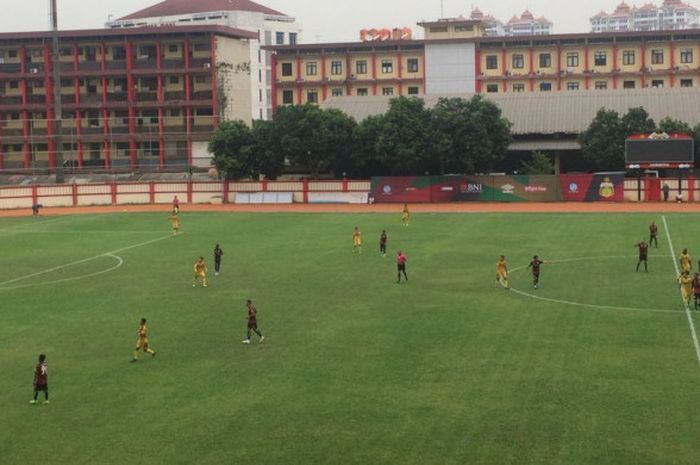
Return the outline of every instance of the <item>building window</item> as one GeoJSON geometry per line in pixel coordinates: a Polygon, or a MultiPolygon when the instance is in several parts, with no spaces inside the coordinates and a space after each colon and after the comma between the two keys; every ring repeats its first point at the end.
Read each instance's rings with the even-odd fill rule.
{"type": "Polygon", "coordinates": [[[175,76],[171,76],[170,78],[169,76],[169,83],[172,84],[178,84],[179,82],[179,77],[175,76]]]}
{"type": "Polygon", "coordinates": [[[634,89],[636,85],[635,81],[627,80],[625,81],[623,81],[623,89],[634,89]]]}
{"type": "Polygon", "coordinates": [[[9,83],[9,87],[12,89],[16,89],[19,88],[19,82],[17,81],[10,81],[9,83]]]}
{"type": "Polygon", "coordinates": [[[680,62],[683,64],[688,64],[693,62],[693,53],[692,49],[681,49],[680,54],[680,62]]]}
{"type": "Polygon", "coordinates": [[[693,80],[691,79],[681,79],[680,82],[680,87],[687,87],[685,88],[693,87],[693,80]]]}
{"type": "Polygon", "coordinates": [[[659,49],[653,49],[651,52],[651,63],[655,65],[662,64],[664,63],[664,55],[663,50],[659,49]]]}
{"type": "Polygon", "coordinates": [[[18,51],[15,49],[11,49],[7,51],[9,59],[10,58],[17,58],[18,56],[18,51]]]}
{"type": "Polygon", "coordinates": [[[357,91],[357,96],[368,96],[368,89],[366,88],[358,88],[357,91]]]}
{"type": "Polygon", "coordinates": [[[368,67],[367,62],[366,60],[360,60],[356,61],[356,74],[361,75],[367,74],[368,67]]]}
{"type": "Polygon", "coordinates": [[[179,46],[175,44],[170,44],[168,48],[168,49],[170,53],[177,53],[179,50],[179,46]]]}
{"type": "Polygon", "coordinates": [[[487,84],[486,89],[487,93],[497,93],[498,91],[498,84],[487,84]]]}
{"type": "Polygon", "coordinates": [[[342,61],[332,61],[331,64],[331,74],[334,75],[341,75],[342,73],[342,61]]]}
{"type": "Polygon", "coordinates": [[[569,67],[578,67],[579,65],[579,53],[577,52],[568,52],[566,58],[566,66],[569,67]]]}
{"type": "Polygon", "coordinates": [[[524,92],[525,90],[525,85],[521,83],[516,83],[512,85],[512,91],[515,92],[524,92]]]}
{"type": "Polygon", "coordinates": [[[318,92],[315,90],[311,90],[307,92],[307,101],[308,103],[317,104],[318,102],[318,92]]]}
{"type": "Polygon", "coordinates": [[[550,53],[543,53],[539,55],[539,64],[540,68],[550,68],[552,62],[550,53]]]}
{"type": "Polygon", "coordinates": [[[283,63],[281,64],[282,68],[282,76],[287,77],[294,75],[293,74],[293,68],[292,63],[283,63]]]}
{"type": "Polygon", "coordinates": [[[275,35],[275,40],[277,45],[281,45],[284,44],[284,32],[276,32],[275,35]]]}
{"type": "Polygon", "coordinates": [[[602,90],[607,89],[607,81],[595,81],[594,86],[595,89],[598,90],[602,90]]]}
{"type": "Polygon", "coordinates": [[[284,90],[282,94],[282,103],[285,104],[293,104],[294,100],[294,92],[291,90],[284,90]]]}
{"type": "Polygon", "coordinates": [[[333,88],[331,92],[331,95],[334,97],[342,97],[344,93],[342,88],[333,88]]]}
{"type": "Polygon", "coordinates": [[[419,70],[419,62],[417,58],[409,58],[407,61],[407,72],[410,73],[417,73],[419,70]]]}
{"type": "Polygon", "coordinates": [[[486,58],[486,69],[491,70],[499,69],[498,68],[498,56],[496,55],[487,55],[486,58]]]}
{"type": "Polygon", "coordinates": [[[297,43],[298,37],[297,33],[289,33],[289,44],[292,45],[296,45],[297,43]]]}
{"type": "Polygon", "coordinates": [[[317,74],[317,62],[307,62],[306,65],[306,74],[309,76],[316,76],[317,74]]]}
{"type": "Polygon", "coordinates": [[[394,88],[392,87],[383,87],[382,90],[382,95],[386,96],[390,96],[394,94],[394,88]]]}
{"type": "Polygon", "coordinates": [[[521,54],[516,54],[512,55],[512,68],[515,69],[520,69],[524,68],[524,56],[521,54]]]}
{"type": "Polygon", "coordinates": [[[124,47],[122,46],[116,46],[112,48],[112,52],[113,60],[126,60],[126,51],[124,47]]]}
{"type": "Polygon", "coordinates": [[[634,65],[635,63],[635,51],[630,50],[626,50],[624,51],[623,52],[623,65],[634,65]]]}
{"type": "Polygon", "coordinates": [[[381,70],[383,74],[391,74],[393,71],[393,61],[391,60],[382,60],[381,65],[381,70]]]}
{"type": "Polygon", "coordinates": [[[607,64],[607,53],[604,51],[595,51],[594,54],[594,65],[597,66],[606,66],[607,64]]]}
{"type": "Polygon", "coordinates": [[[540,91],[551,91],[552,89],[552,84],[548,82],[543,82],[539,84],[540,91]]]}
{"type": "Polygon", "coordinates": [[[571,91],[578,90],[579,90],[580,86],[579,82],[568,82],[567,85],[567,90],[571,91]]]}
{"type": "Polygon", "coordinates": [[[663,88],[664,86],[664,81],[662,80],[652,80],[651,85],[651,87],[658,88],[663,88]]]}
{"type": "Polygon", "coordinates": [[[415,86],[409,86],[407,90],[408,95],[418,95],[419,93],[419,87],[415,86]]]}

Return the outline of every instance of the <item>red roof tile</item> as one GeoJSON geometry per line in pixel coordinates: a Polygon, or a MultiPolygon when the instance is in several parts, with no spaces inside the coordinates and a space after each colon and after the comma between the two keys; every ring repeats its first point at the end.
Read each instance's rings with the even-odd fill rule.
{"type": "Polygon", "coordinates": [[[286,16],[285,14],[249,0],[164,0],[164,1],[121,18],[118,20],[128,20],[155,17],[171,16],[220,11],[247,11],[279,16],[286,16]]]}

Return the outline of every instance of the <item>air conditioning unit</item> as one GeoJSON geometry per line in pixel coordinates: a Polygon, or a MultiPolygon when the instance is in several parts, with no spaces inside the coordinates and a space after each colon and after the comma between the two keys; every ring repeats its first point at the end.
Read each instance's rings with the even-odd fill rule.
{"type": "Polygon", "coordinates": [[[203,68],[208,69],[212,68],[211,67],[211,64],[207,62],[203,64],[203,68]]]}
{"type": "Polygon", "coordinates": [[[37,74],[39,73],[39,69],[37,68],[30,68],[30,73],[33,74],[37,74]]]}

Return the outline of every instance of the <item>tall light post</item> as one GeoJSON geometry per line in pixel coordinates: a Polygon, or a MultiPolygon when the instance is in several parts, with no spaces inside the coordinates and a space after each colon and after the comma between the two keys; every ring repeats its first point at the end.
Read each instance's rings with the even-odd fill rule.
{"type": "Polygon", "coordinates": [[[57,0],[50,0],[50,8],[52,27],[52,57],[51,61],[52,69],[52,78],[54,105],[54,154],[56,183],[64,183],[65,181],[63,162],[62,127],[62,105],[60,87],[60,58],[59,47],[58,24],[57,0]]]}

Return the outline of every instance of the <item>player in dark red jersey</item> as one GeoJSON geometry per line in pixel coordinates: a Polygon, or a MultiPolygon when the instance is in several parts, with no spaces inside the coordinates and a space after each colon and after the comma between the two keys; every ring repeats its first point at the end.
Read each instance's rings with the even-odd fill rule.
{"type": "Polygon", "coordinates": [[[658,228],[653,221],[649,227],[649,232],[650,236],[649,245],[650,247],[653,243],[655,246],[655,248],[658,248],[658,242],[657,240],[658,228]]]}
{"type": "Polygon", "coordinates": [[[539,284],[540,270],[541,265],[552,263],[545,260],[540,260],[536,254],[530,264],[529,262],[528,268],[532,268],[533,282],[533,289],[537,289],[539,284]]]}
{"type": "Polygon", "coordinates": [[[696,272],[693,279],[692,284],[693,291],[694,297],[694,307],[697,311],[698,310],[700,306],[700,274],[696,272]]]}
{"type": "Polygon", "coordinates": [[[44,392],[45,399],[43,403],[49,405],[48,384],[47,375],[46,354],[40,354],[34,372],[34,379],[33,383],[34,387],[34,396],[32,400],[30,400],[30,404],[37,404],[37,400],[39,392],[44,392]]]}
{"type": "Polygon", "coordinates": [[[636,271],[640,271],[639,270],[640,265],[643,261],[644,265],[644,271],[647,272],[648,270],[648,253],[649,245],[643,239],[634,246],[639,248],[639,260],[636,267],[636,271]]]}
{"type": "Polygon", "coordinates": [[[218,276],[219,274],[223,252],[223,250],[221,249],[219,244],[216,244],[215,248],[213,252],[214,256],[215,270],[215,275],[218,276]]]}
{"type": "Polygon", "coordinates": [[[384,257],[386,257],[386,250],[388,237],[385,230],[383,230],[380,236],[380,243],[379,241],[380,247],[380,254],[384,257]]]}
{"type": "Polygon", "coordinates": [[[397,283],[400,283],[402,272],[406,281],[408,281],[406,270],[406,265],[407,257],[399,250],[396,257],[397,267],[397,272],[398,278],[397,283]]]}
{"type": "Polygon", "coordinates": [[[252,302],[249,298],[246,303],[247,311],[247,335],[246,339],[242,341],[245,344],[250,344],[251,331],[255,332],[260,338],[259,342],[262,343],[264,339],[264,337],[258,329],[257,324],[257,311],[255,307],[252,302]]]}

